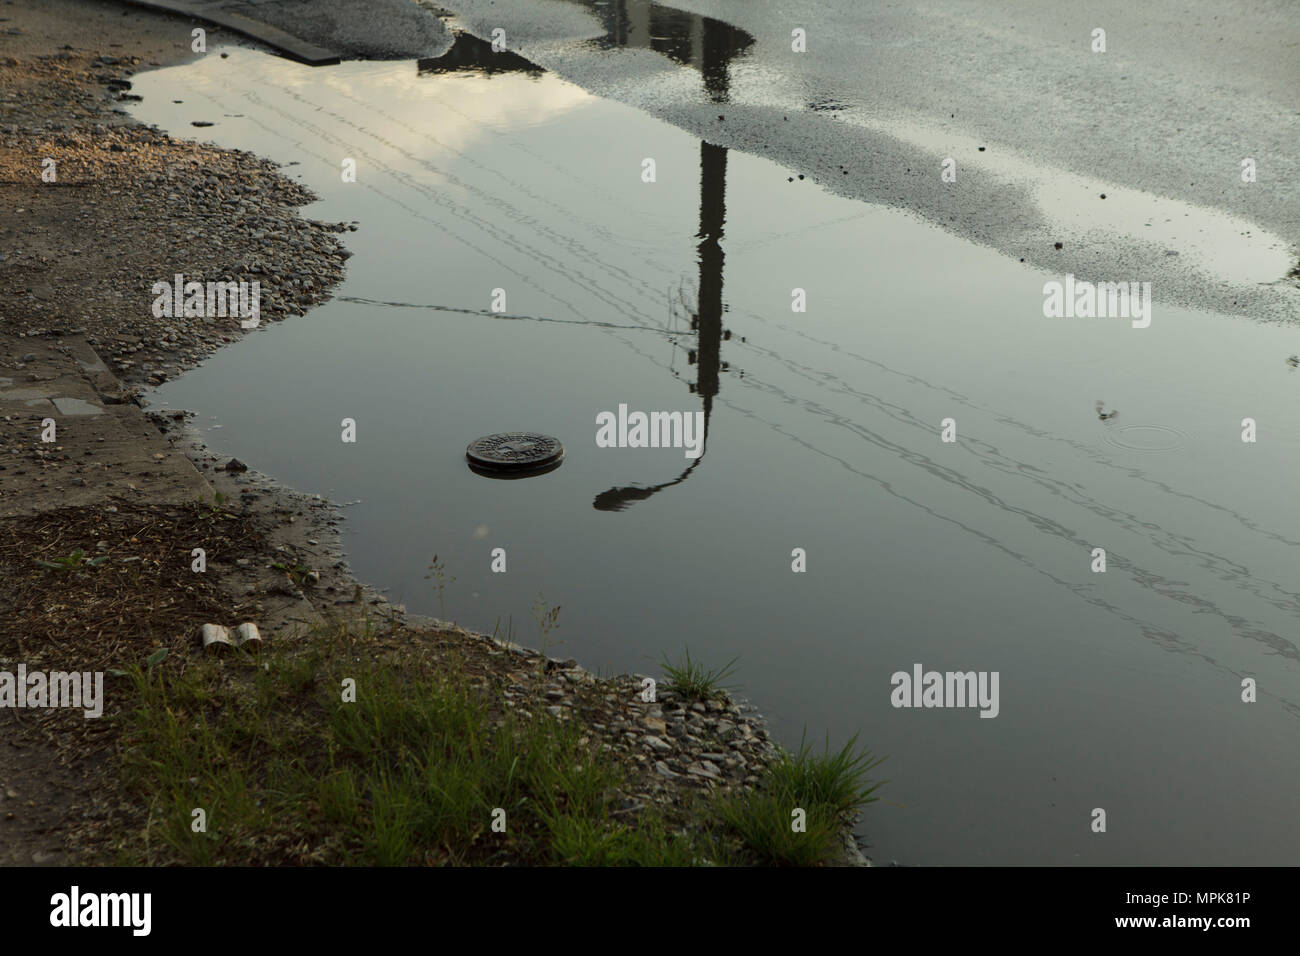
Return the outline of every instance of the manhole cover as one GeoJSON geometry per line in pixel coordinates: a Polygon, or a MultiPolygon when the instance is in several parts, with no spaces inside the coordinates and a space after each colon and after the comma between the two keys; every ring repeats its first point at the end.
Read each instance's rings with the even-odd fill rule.
{"type": "Polygon", "coordinates": [[[476,470],[498,473],[502,472],[517,473],[548,470],[558,464],[563,455],[562,445],[557,439],[537,433],[525,432],[513,432],[492,435],[477,439],[467,447],[466,455],[471,465],[476,470]]]}

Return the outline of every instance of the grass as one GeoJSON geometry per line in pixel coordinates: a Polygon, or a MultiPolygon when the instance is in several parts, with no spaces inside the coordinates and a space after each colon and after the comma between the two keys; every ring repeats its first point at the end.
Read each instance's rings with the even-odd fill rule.
{"type": "Polygon", "coordinates": [[[667,688],[689,699],[701,701],[720,697],[729,689],[729,685],[723,685],[722,681],[733,674],[739,657],[734,658],[717,670],[707,668],[699,662],[692,659],[688,648],[685,648],[682,662],[675,664],[665,656],[661,660],[661,666],[668,679],[667,688]]]}
{"type": "Polygon", "coordinates": [[[867,804],[879,799],[872,795],[882,783],[871,783],[866,775],[884,760],[857,748],[857,734],[837,752],[832,753],[827,739],[825,751],[819,755],[806,744],[806,733],[797,752],[783,752],[770,764],[760,787],[724,801],[718,810],[721,821],[767,864],[809,866],[832,854],[845,824],[867,804]],[[804,810],[803,833],[795,829],[796,810],[804,810]]]}
{"type": "Polygon", "coordinates": [[[295,656],[239,654],[222,660],[206,659],[165,675],[137,665],[126,672],[138,701],[125,720],[124,755],[127,786],[152,804],[145,845],[135,849],[149,863],[343,862],[361,865],[615,863],[686,864],[700,851],[691,840],[674,839],[661,819],[632,826],[616,821],[614,796],[623,773],[616,761],[600,759],[579,727],[544,716],[522,719],[509,712],[493,713],[489,695],[476,691],[463,674],[426,672],[413,676],[379,665],[348,665],[346,631],[333,633],[335,647],[295,656]],[[343,702],[344,676],[356,681],[355,703],[343,702]],[[208,832],[193,832],[194,809],[205,812],[208,832]]]}
{"type": "Polygon", "coordinates": [[[614,779],[577,744],[576,734],[552,722],[492,721],[482,700],[452,675],[407,681],[394,671],[373,667],[341,668],[342,660],[309,655],[298,659],[243,660],[244,692],[228,685],[223,663],[205,661],[170,679],[155,679],[140,669],[131,674],[140,703],[128,719],[130,782],[138,792],[154,794],[155,813],[162,811],[157,837],[173,858],[188,863],[233,862],[256,850],[260,835],[290,829],[323,859],[371,865],[487,861],[509,847],[512,856],[533,860],[548,846],[547,831],[571,817],[601,819],[601,795],[614,779]],[[191,804],[204,803],[210,832],[196,835],[190,826],[191,804]],[[507,829],[496,840],[488,837],[495,809],[505,809],[507,829]],[[356,682],[356,703],[344,703],[340,691],[345,669],[356,682]]]}
{"type": "Polygon", "coordinates": [[[539,692],[545,677],[550,649],[558,642],[553,642],[550,637],[550,632],[559,627],[560,606],[551,607],[540,592],[531,604],[531,610],[539,631],[538,650],[542,653],[538,660],[537,683],[539,692]]]}
{"type": "Polygon", "coordinates": [[[299,563],[292,564],[277,561],[271,563],[270,567],[285,574],[293,584],[300,586],[307,582],[312,569],[299,563]]]}
{"type": "MultiPolygon", "coordinates": [[[[683,866],[821,862],[833,854],[842,820],[866,802],[872,791],[863,776],[875,763],[849,745],[836,754],[816,755],[806,747],[773,760],[755,794],[728,799],[702,793],[665,806],[626,810],[620,792],[630,766],[606,750],[581,722],[505,708],[500,686],[453,650],[441,660],[410,655],[399,666],[370,654],[370,626],[336,622],[313,631],[299,647],[192,660],[178,654],[131,666],[118,679],[134,700],[121,719],[121,778],[130,798],[149,808],[144,826],[120,839],[115,852],[119,864],[262,865],[266,864],[683,866]],[[807,832],[792,832],[790,808],[807,809],[807,832]],[[207,824],[196,831],[199,808],[207,824]]],[[[688,658],[683,672],[710,689],[732,666],[709,672],[688,658]]]]}

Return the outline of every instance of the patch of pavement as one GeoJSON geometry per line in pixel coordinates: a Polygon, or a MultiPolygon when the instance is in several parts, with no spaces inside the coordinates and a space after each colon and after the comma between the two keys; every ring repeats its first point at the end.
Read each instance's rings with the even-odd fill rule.
{"type": "Polygon", "coordinates": [[[313,66],[331,65],[345,58],[404,59],[439,56],[451,45],[451,37],[434,11],[407,0],[121,0],[148,9],[195,18],[249,37],[288,57],[313,66]]]}
{"type": "Polygon", "coordinates": [[[212,487],[185,455],[176,451],[134,401],[133,391],[124,387],[81,336],[50,340],[0,335],[0,392],[0,518],[35,513],[57,507],[94,504],[114,495],[135,495],[154,503],[177,503],[213,499],[212,487]]]}

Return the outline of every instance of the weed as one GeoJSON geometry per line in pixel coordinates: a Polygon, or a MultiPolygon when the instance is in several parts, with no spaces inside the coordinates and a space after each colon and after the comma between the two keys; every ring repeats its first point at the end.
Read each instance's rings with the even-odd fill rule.
{"type": "Polygon", "coordinates": [[[687,647],[681,664],[673,664],[665,654],[661,661],[661,666],[668,679],[667,684],[669,689],[690,699],[702,701],[722,696],[730,688],[720,682],[734,673],[739,657],[734,658],[722,667],[716,670],[706,668],[692,658],[687,647]]]}
{"type": "Polygon", "coordinates": [[[108,561],[108,555],[88,559],[82,549],[75,549],[69,556],[57,558],[52,561],[40,559],[34,559],[37,565],[56,570],[78,570],[84,567],[96,567],[108,561]]]}
{"type": "Polygon", "coordinates": [[[445,618],[445,612],[444,593],[446,585],[453,582],[457,579],[446,574],[445,566],[435,553],[429,567],[429,574],[424,575],[426,580],[436,580],[435,588],[438,595],[440,610],[440,617],[445,618]]]}

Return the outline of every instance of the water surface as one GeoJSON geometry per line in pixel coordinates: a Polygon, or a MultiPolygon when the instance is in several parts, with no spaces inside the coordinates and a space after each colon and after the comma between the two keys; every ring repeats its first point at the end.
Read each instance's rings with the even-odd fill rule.
{"type": "MultiPolygon", "coordinates": [[[[860,730],[890,781],[860,827],[875,859],[913,864],[1293,864],[1300,842],[1294,811],[1300,658],[1295,639],[1300,522],[1289,478],[1300,464],[1293,332],[1158,303],[1149,329],[1118,319],[1044,319],[1042,273],[898,211],[837,197],[775,163],[710,143],[518,61],[485,70],[468,39],[439,61],[349,64],[317,71],[245,50],[137,77],[138,117],[185,136],[193,118],[218,122],[202,136],[282,161],[323,197],[308,216],[358,221],[346,283],[325,307],[253,333],[154,395],[157,402],[196,410],[210,445],[303,490],[350,502],[344,540],[355,572],[419,613],[442,613],[426,569],[435,552],[446,566],[445,616],[486,631],[509,618],[523,643],[541,642],[528,608],[538,596],[562,608],[557,650],[595,669],[656,673],[659,656],[683,649],[717,664],[740,655],[740,681],[786,745],[807,729],[837,746],[860,730]],[[927,669],[1000,672],[1000,711],[892,708],[890,675],[919,663],[927,669]],[[676,448],[597,448],[596,415],[619,408],[705,413],[706,451],[694,462],[676,448]],[[566,443],[563,467],[533,481],[490,481],[465,467],[466,443],[505,430],[541,430],[566,443]],[[1242,677],[1259,680],[1259,702],[1241,702],[1242,677]],[[1108,833],[1089,831],[1094,807],[1108,811],[1108,833]],[[506,549],[508,573],[489,571],[492,549],[506,549]],[[1258,420],[1258,442],[1240,441],[1244,417],[1258,420]],[[341,419],[357,420],[356,444],[340,441],[341,419]],[[1090,571],[1094,547],[1107,549],[1108,571],[1090,571]],[[794,548],[807,550],[807,573],[791,573],[794,548]],[[341,182],[342,159],[356,159],[357,182],[341,182]],[[939,440],[945,418],[956,421],[957,442],[939,440]],[[791,311],[794,288],[806,290],[807,312],[791,311]],[[657,181],[642,182],[643,159],[655,159],[657,181]],[[495,289],[505,290],[505,312],[490,312],[495,289]]],[[[724,104],[727,77],[671,45],[682,76],[724,104]]]]}

